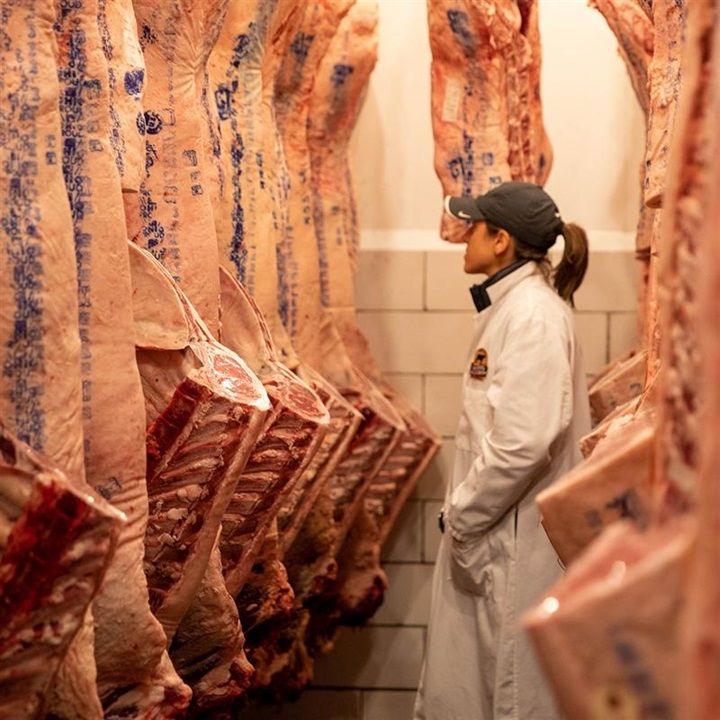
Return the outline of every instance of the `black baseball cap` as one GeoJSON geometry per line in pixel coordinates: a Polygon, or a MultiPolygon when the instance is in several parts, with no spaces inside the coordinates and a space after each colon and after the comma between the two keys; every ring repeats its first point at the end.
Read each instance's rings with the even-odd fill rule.
{"type": "Polygon", "coordinates": [[[444,205],[447,212],[455,218],[468,221],[486,221],[504,230],[524,244],[546,251],[555,243],[557,236],[561,233],[564,224],[554,201],[540,186],[525,182],[506,182],[483,195],[475,197],[460,197],[446,196],[444,205]]]}

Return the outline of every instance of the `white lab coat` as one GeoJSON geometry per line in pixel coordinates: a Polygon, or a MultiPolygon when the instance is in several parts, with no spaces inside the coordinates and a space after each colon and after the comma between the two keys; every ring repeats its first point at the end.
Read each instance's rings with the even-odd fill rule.
{"type": "Polygon", "coordinates": [[[520,623],[520,617],[563,572],[541,525],[535,499],[538,493],[581,460],[577,441],[590,430],[587,389],[571,310],[548,284],[535,262],[528,262],[487,287],[491,304],[476,315],[473,343],[463,383],[461,415],[456,440],[456,457],[443,511],[446,525],[435,569],[426,656],[414,713],[414,720],[550,720],[557,717],[556,708],[520,623]],[[472,377],[469,370],[472,359],[476,359],[472,377]],[[478,349],[486,351],[477,364],[478,349]]]}

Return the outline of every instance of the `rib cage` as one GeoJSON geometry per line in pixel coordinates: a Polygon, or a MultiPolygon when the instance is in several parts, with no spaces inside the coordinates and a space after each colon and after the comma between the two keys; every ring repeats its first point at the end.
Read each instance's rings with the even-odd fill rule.
{"type": "Polygon", "coordinates": [[[0,718],[36,717],[42,713],[50,684],[98,588],[115,549],[123,517],[98,496],[84,494],[72,488],[64,474],[53,468],[3,429],[0,423],[0,539],[2,543],[0,562],[0,718]]]}
{"type": "Polygon", "coordinates": [[[295,483],[323,439],[323,429],[319,424],[301,416],[283,401],[283,393],[299,395],[299,389],[294,387],[278,372],[276,383],[285,381],[285,387],[280,388],[269,383],[265,386],[274,407],[267,419],[263,433],[254,448],[223,519],[221,538],[221,547],[225,580],[231,594],[235,594],[241,587],[262,544],[265,534],[288,490],[295,483]]]}

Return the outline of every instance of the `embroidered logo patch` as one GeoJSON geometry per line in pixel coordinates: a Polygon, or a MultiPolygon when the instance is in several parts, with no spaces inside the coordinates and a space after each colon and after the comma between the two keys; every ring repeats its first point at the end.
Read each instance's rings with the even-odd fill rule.
{"type": "Polygon", "coordinates": [[[488,370],[488,355],[485,349],[479,348],[475,353],[471,362],[469,372],[470,377],[481,381],[486,378],[488,370]]]}

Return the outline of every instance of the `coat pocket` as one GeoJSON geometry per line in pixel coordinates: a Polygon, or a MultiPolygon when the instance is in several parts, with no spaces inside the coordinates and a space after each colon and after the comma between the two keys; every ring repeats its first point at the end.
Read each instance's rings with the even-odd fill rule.
{"type": "Polygon", "coordinates": [[[460,590],[469,594],[487,597],[492,597],[492,575],[491,571],[492,555],[488,535],[482,535],[466,542],[461,542],[452,537],[450,539],[450,568],[453,584],[460,590]]]}

